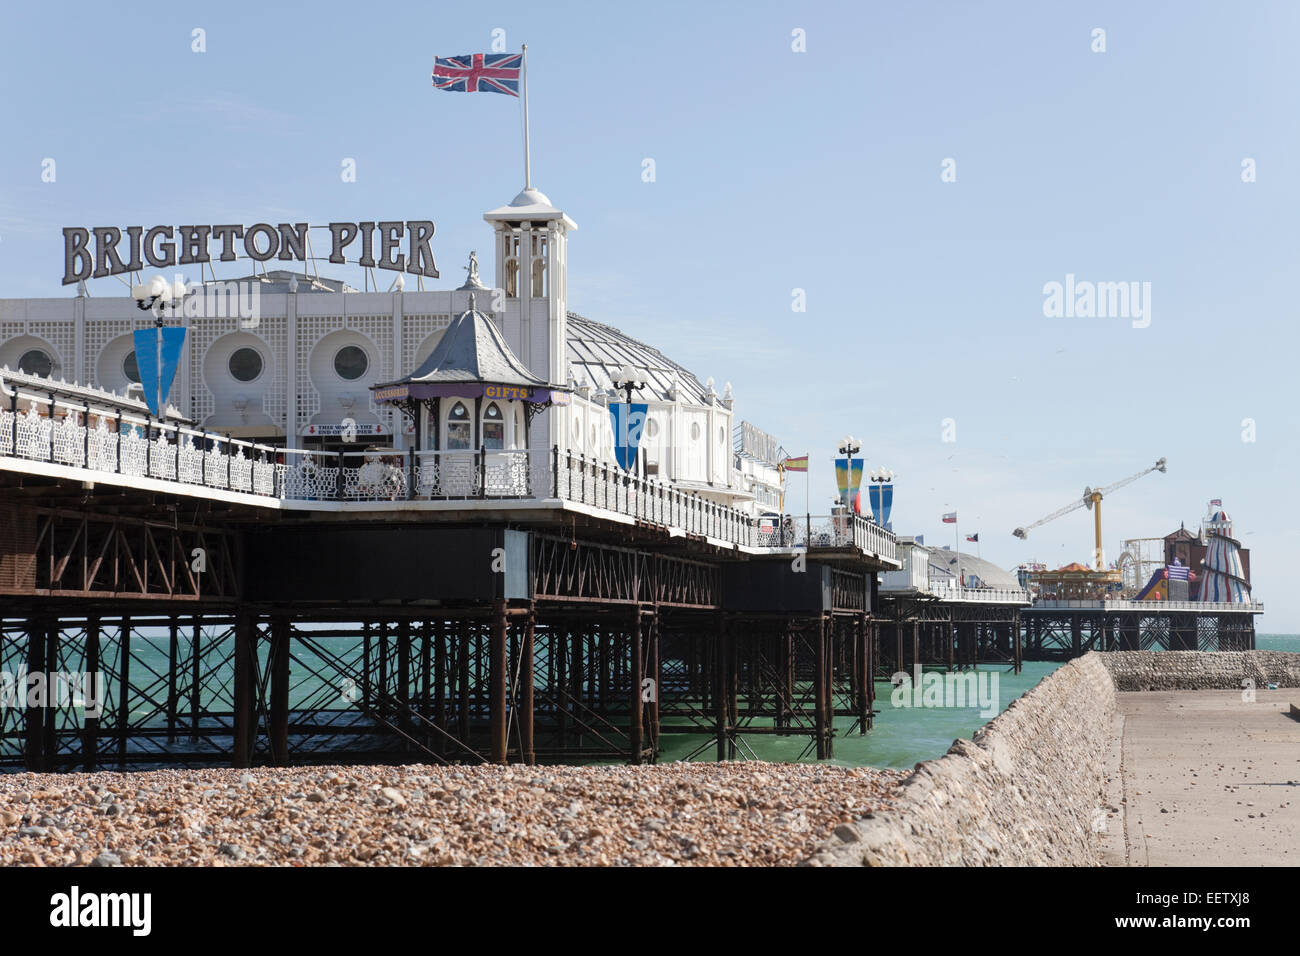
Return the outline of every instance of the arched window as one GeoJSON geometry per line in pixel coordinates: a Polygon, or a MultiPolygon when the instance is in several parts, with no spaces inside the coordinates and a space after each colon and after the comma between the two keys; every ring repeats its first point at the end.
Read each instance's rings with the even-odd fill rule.
{"type": "Polygon", "coordinates": [[[519,264],[516,259],[511,258],[507,260],[505,269],[506,275],[506,295],[513,298],[518,296],[518,282],[519,264]]]}
{"type": "Polygon", "coordinates": [[[534,259],[532,263],[532,288],[531,295],[535,298],[542,298],[546,296],[545,286],[546,268],[546,263],[544,259],[534,259]]]}
{"type": "Polygon", "coordinates": [[[447,427],[447,441],[446,446],[448,450],[469,450],[472,446],[472,424],[465,406],[462,402],[456,402],[449,413],[447,427]]]}
{"type": "Polygon", "coordinates": [[[489,404],[484,413],[483,430],[483,447],[489,450],[504,450],[504,422],[501,411],[497,404],[494,402],[489,404]]]}

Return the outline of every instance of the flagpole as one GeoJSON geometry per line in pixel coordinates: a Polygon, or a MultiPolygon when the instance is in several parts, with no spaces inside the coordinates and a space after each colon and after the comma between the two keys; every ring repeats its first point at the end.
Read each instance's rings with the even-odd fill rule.
{"type": "Polygon", "coordinates": [[[957,553],[958,571],[958,587],[962,588],[962,573],[960,547],[959,521],[957,517],[957,512],[954,512],[955,540],[955,549],[957,553]]]}
{"type": "Polygon", "coordinates": [[[521,46],[522,54],[521,74],[523,89],[524,146],[525,152],[525,189],[531,189],[530,149],[529,138],[529,116],[528,101],[526,43],[521,46]]]}
{"type": "Polygon", "coordinates": [[[808,533],[809,537],[809,543],[811,543],[810,505],[810,460],[811,456],[809,456],[808,466],[805,470],[806,484],[806,516],[809,523],[808,533]]]}

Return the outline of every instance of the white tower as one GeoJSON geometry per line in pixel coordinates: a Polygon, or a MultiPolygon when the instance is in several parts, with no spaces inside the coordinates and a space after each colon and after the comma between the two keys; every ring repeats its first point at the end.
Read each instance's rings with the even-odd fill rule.
{"type": "MultiPolygon", "coordinates": [[[[568,381],[567,330],[567,234],[578,226],[540,191],[527,187],[508,205],[487,212],[483,217],[494,228],[496,255],[495,288],[504,292],[503,332],[512,350],[537,376],[560,385],[568,381]]],[[[553,442],[548,414],[532,430],[533,448],[547,448],[553,442]]]]}

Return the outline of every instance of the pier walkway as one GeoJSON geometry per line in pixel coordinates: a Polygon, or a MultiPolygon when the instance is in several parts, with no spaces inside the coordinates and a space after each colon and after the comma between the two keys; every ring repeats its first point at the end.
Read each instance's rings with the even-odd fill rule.
{"type": "Polygon", "coordinates": [[[1293,866],[1300,863],[1300,723],[1286,715],[1291,702],[1300,706],[1300,689],[1256,690],[1254,701],[1244,701],[1242,690],[1119,692],[1108,772],[1109,815],[1103,837],[1105,862],[1120,866],[1293,866]]]}

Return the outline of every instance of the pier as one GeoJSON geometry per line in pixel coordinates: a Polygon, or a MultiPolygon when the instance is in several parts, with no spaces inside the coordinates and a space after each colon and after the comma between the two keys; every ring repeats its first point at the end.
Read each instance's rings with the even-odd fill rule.
{"type": "Polygon", "coordinates": [[[878,572],[898,567],[895,536],[861,516],[800,516],[774,532],[744,512],[558,448],[504,455],[478,450],[455,459],[464,476],[451,488],[447,453],[319,453],[261,445],[150,416],[140,403],[85,387],[10,376],[0,397],[0,608],[4,671],[102,671],[108,688],[93,716],[74,706],[8,708],[0,725],[0,766],[53,770],[156,764],[283,764],[316,761],[532,762],[546,760],[654,760],[661,733],[707,731],[719,759],[743,754],[745,736],[767,733],[807,737],[809,754],[832,756],[835,716],[852,715],[858,733],[871,727],[878,572]]]}

